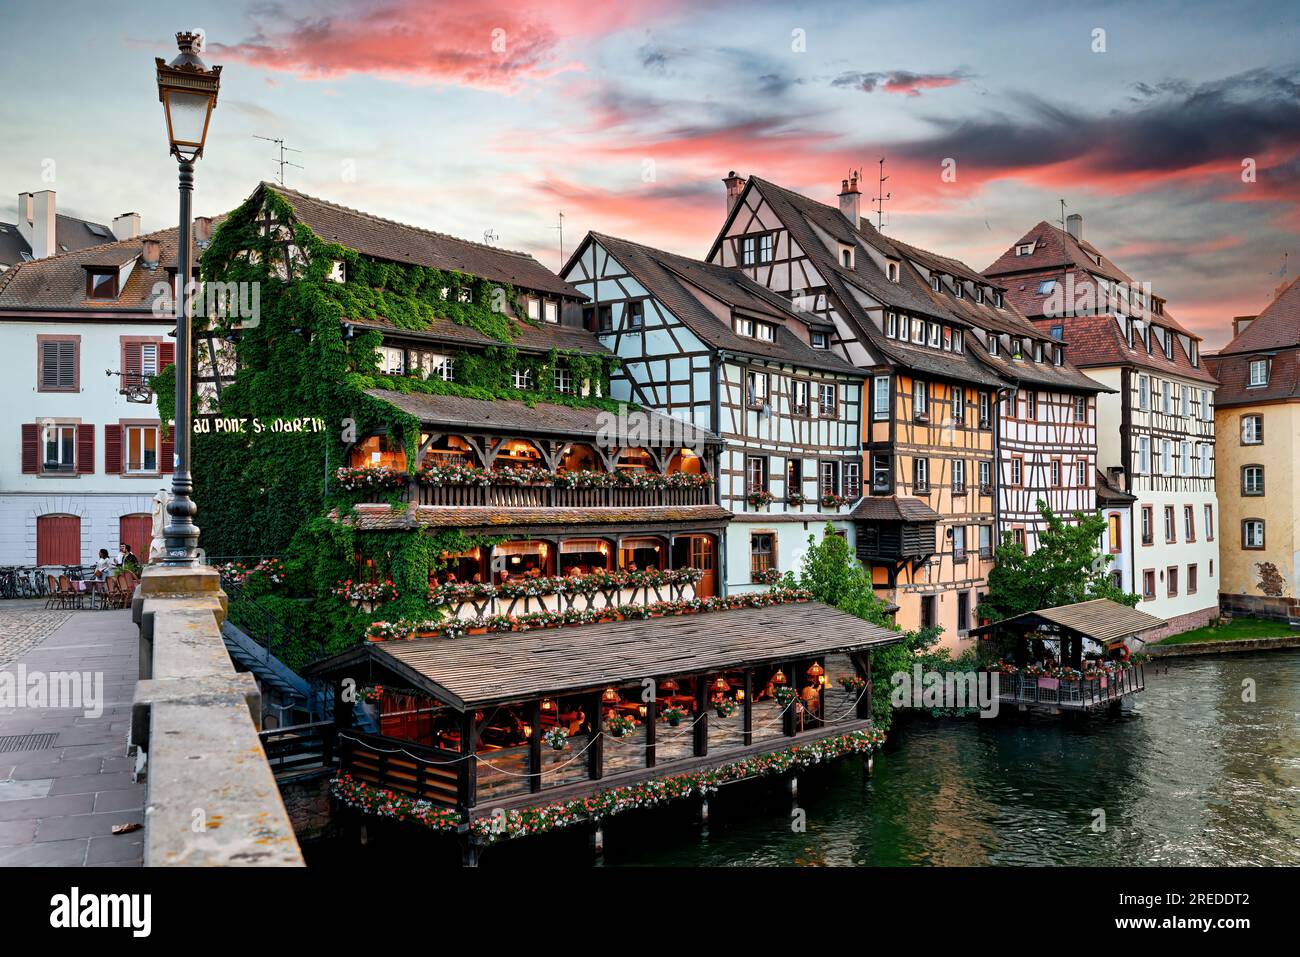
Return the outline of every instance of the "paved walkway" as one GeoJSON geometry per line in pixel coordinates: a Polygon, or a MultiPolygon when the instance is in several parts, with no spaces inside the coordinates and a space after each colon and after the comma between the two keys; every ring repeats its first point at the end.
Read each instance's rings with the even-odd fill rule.
{"type": "Polygon", "coordinates": [[[0,604],[0,866],[141,866],[143,859],[143,829],[113,836],[113,825],[144,822],[145,785],[132,783],[133,760],[127,753],[131,706],[138,669],[138,635],[128,610],[49,612],[34,608],[10,607],[0,604]],[[20,666],[25,666],[28,688],[33,688],[33,673],[76,672],[102,676],[101,715],[89,718],[84,712],[95,702],[86,699],[73,708],[29,707],[30,694],[16,702],[5,693],[13,694],[20,666]],[[49,743],[3,741],[6,736],[53,734],[49,743]],[[13,659],[6,661],[6,649],[19,649],[13,659]]]}

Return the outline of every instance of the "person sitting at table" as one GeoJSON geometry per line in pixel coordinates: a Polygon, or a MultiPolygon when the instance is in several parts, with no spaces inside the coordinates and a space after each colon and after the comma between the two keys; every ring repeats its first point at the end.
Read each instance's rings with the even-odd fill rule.
{"type": "Polygon", "coordinates": [[[566,575],[569,577],[581,577],[584,573],[581,565],[573,565],[567,570],[566,575]]]}
{"type": "Polygon", "coordinates": [[[634,562],[630,562],[626,567],[626,571],[633,573],[638,572],[638,565],[634,562]]]}
{"type": "Polygon", "coordinates": [[[510,574],[508,570],[504,569],[498,574],[498,582],[502,584],[508,582],[510,578],[510,574]]]}
{"type": "Polygon", "coordinates": [[[457,583],[457,577],[454,572],[449,572],[445,577],[444,582],[448,584],[457,583]]]}
{"type": "Polygon", "coordinates": [[[105,578],[110,574],[114,564],[110,558],[108,550],[104,548],[99,549],[98,557],[94,564],[96,578],[101,580],[105,578]]]}
{"type": "Polygon", "coordinates": [[[477,584],[482,584],[482,574],[476,572],[472,578],[472,583],[477,584]]]}

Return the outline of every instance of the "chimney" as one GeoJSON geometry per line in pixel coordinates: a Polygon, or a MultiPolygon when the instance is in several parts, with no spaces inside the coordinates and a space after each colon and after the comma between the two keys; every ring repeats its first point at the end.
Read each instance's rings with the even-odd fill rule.
{"type": "Polygon", "coordinates": [[[853,172],[850,178],[842,180],[842,187],[839,197],[839,207],[841,212],[855,229],[860,226],[860,208],[861,194],[858,188],[858,172],[853,172]]]}
{"type": "Polygon", "coordinates": [[[1110,485],[1118,490],[1123,492],[1127,491],[1127,478],[1126,473],[1123,467],[1112,466],[1108,468],[1108,480],[1110,485]]]}
{"type": "Polygon", "coordinates": [[[1083,237],[1082,214],[1070,214],[1066,219],[1066,231],[1077,241],[1082,241],[1083,237]]]}
{"type": "Polygon", "coordinates": [[[56,239],[56,210],[55,191],[48,190],[35,193],[19,193],[19,207],[18,226],[20,234],[31,247],[31,256],[36,259],[44,258],[58,251],[56,239]]]}
{"type": "Polygon", "coordinates": [[[117,240],[127,240],[136,238],[140,235],[141,227],[141,215],[132,211],[113,218],[112,231],[117,240]]]}
{"type": "Polygon", "coordinates": [[[192,233],[193,242],[198,246],[205,249],[209,244],[211,240],[213,230],[211,217],[200,216],[194,219],[192,233]]]}
{"type": "Polygon", "coordinates": [[[145,267],[151,270],[156,269],[159,264],[161,251],[161,247],[159,241],[152,239],[147,239],[143,241],[141,259],[145,267]]]}
{"type": "Polygon", "coordinates": [[[733,169],[722,181],[726,188],[726,193],[727,211],[729,215],[733,210],[743,190],[745,183],[744,178],[738,176],[733,169]]]}

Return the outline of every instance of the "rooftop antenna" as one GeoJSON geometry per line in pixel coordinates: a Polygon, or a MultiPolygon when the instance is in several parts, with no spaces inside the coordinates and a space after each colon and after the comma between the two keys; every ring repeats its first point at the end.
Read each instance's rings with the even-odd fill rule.
{"type": "Polygon", "coordinates": [[[282,138],[267,137],[253,134],[254,138],[271,142],[277,145],[279,152],[279,158],[276,162],[278,166],[278,182],[280,186],[285,186],[285,166],[301,169],[305,169],[302,165],[289,161],[285,156],[286,152],[302,153],[302,150],[286,147],[282,138]]]}
{"type": "Polygon", "coordinates": [[[1065,211],[1067,204],[1065,200],[1062,197],[1059,201],[1060,205],[1060,217],[1059,221],[1061,230],[1066,232],[1066,216],[1065,211]]]}
{"type": "Polygon", "coordinates": [[[560,266],[563,267],[564,263],[563,227],[564,212],[558,211],[558,225],[552,228],[558,229],[560,258],[560,266]]]}
{"type": "Polygon", "coordinates": [[[885,158],[883,156],[879,161],[878,195],[874,200],[877,206],[877,229],[883,231],[883,204],[890,199],[892,194],[884,192],[884,184],[888,178],[884,173],[885,158]]]}
{"type": "Polygon", "coordinates": [[[493,229],[489,228],[483,232],[483,241],[485,245],[492,245],[501,237],[493,229]]]}

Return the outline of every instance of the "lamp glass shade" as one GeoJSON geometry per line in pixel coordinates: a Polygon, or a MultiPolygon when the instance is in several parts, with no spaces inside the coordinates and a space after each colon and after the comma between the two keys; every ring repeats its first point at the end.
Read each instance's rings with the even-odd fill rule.
{"type": "Polygon", "coordinates": [[[214,101],[213,97],[205,94],[182,90],[164,88],[161,90],[168,126],[169,141],[173,147],[182,151],[198,153],[202,150],[214,101]]]}

